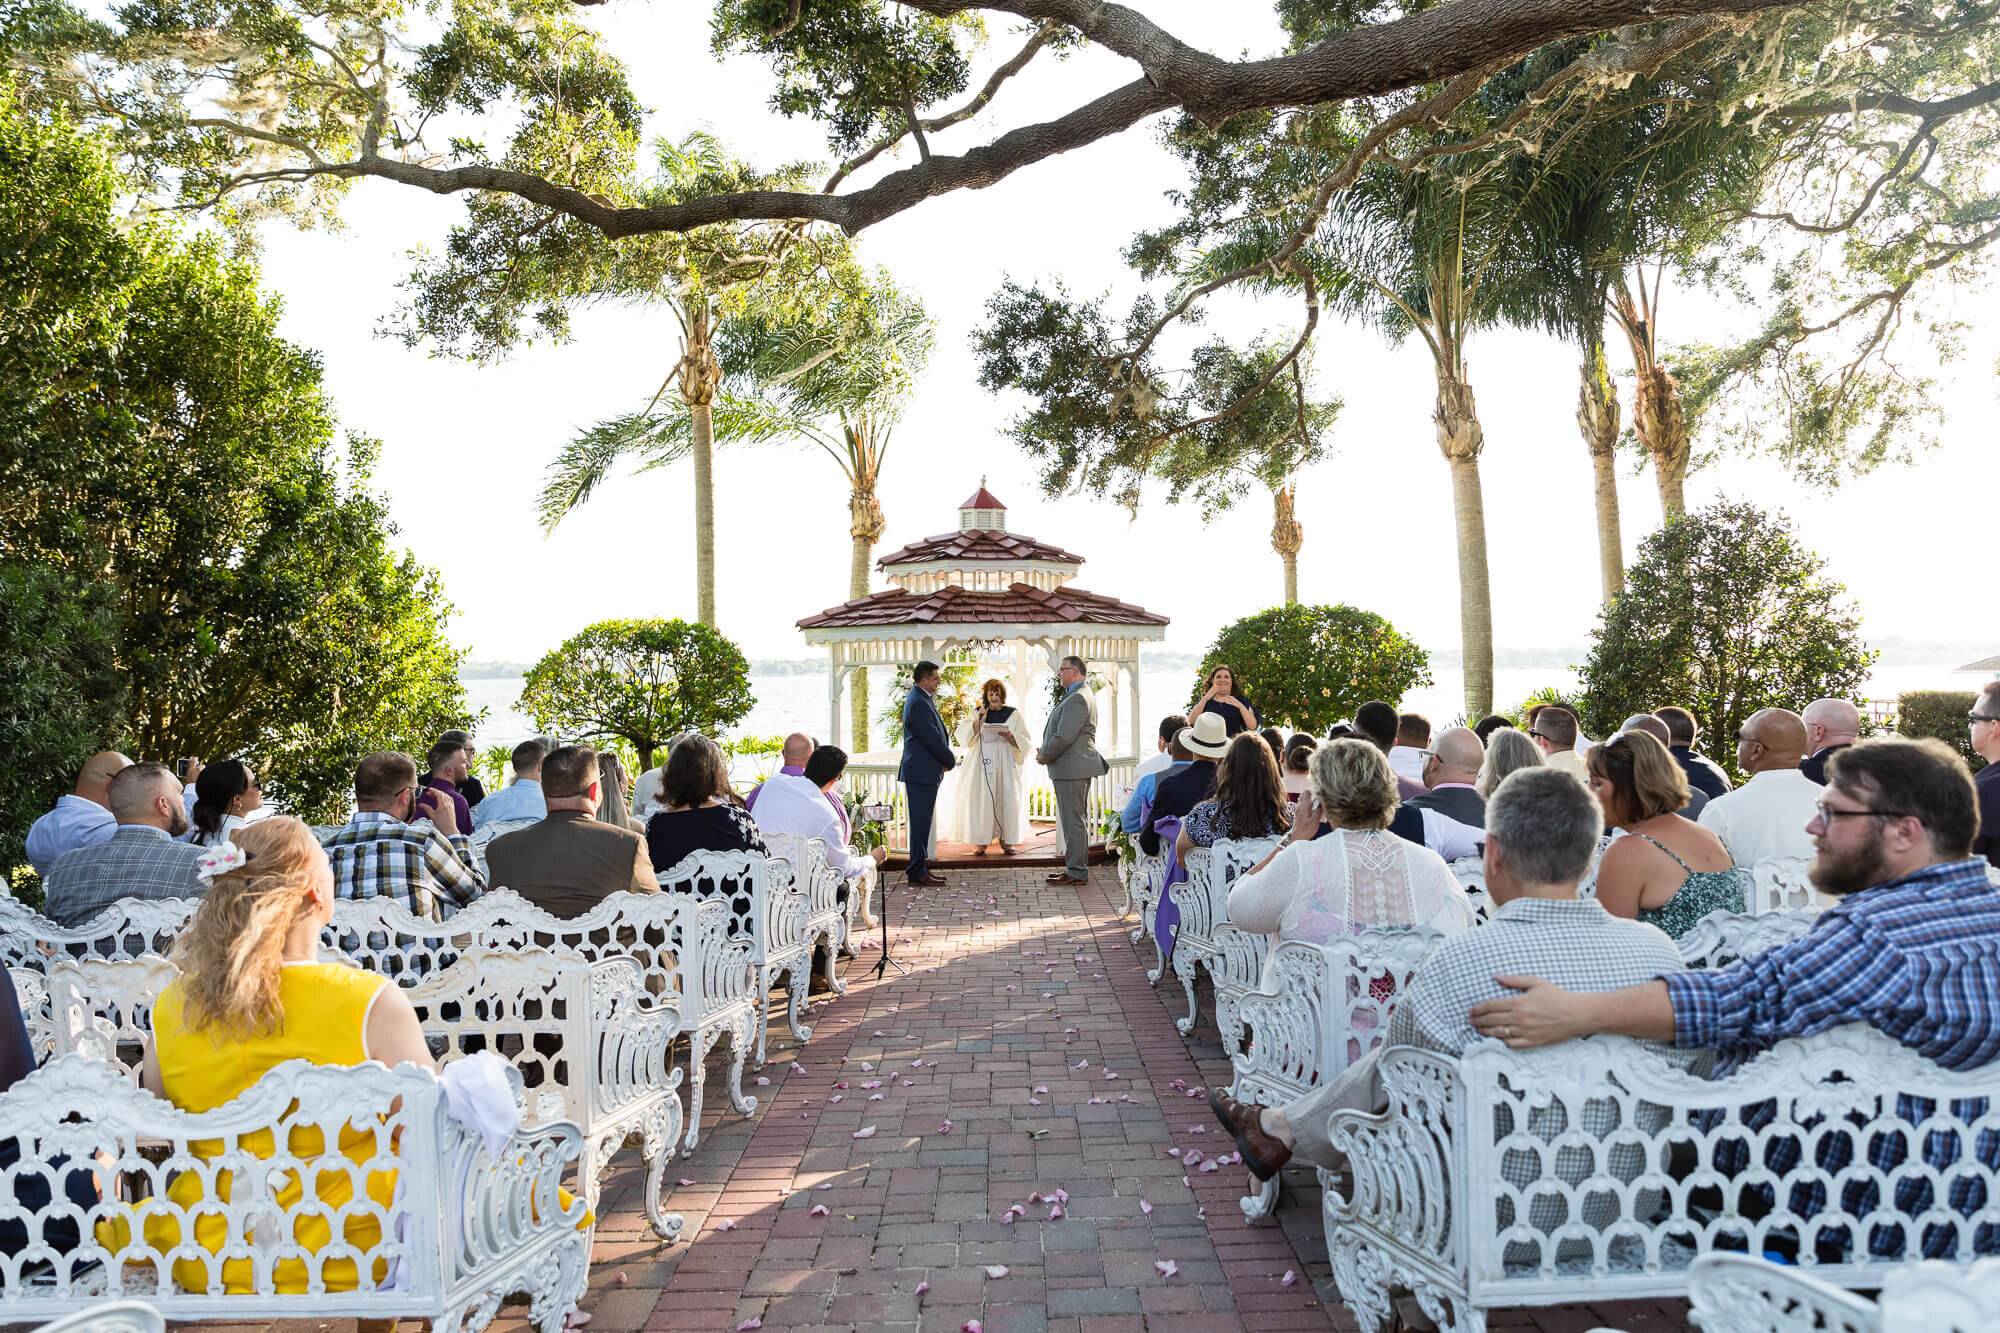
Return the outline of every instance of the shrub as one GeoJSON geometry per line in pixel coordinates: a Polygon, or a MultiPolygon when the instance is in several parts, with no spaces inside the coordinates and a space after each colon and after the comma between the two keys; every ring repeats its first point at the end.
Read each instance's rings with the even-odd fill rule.
{"type": "Polygon", "coordinates": [[[1985,766],[1986,761],[1971,749],[1967,714],[1973,710],[1978,698],[1977,692],[1968,691],[1913,691],[1898,695],[1895,730],[1908,737],[1933,737],[1943,741],[1964,757],[1970,769],[1975,772],[1985,766]]]}
{"type": "Polygon", "coordinates": [[[519,705],[543,732],[568,738],[621,738],[634,748],[639,773],[653,768],[654,753],[677,734],[694,731],[717,737],[748,713],[754,701],[748,685],[749,664],[737,646],[708,626],[679,620],[639,619],[604,621],[587,627],[541,659],[527,674],[519,705]]]}
{"type": "Polygon", "coordinates": [[[1798,711],[1818,697],[1857,698],[1876,655],[1858,639],[1859,618],[1840,584],[1821,576],[1824,561],[1800,542],[1783,514],[1767,514],[1749,505],[1725,502],[1678,518],[1645,540],[1627,575],[1626,590],[1603,613],[1579,682],[1588,734],[1609,735],[1626,716],[1673,703],[1692,710],[1706,730],[1706,751],[1725,764],[1733,762],[1735,732],[1749,715],[1768,706],[1798,711]]]}
{"type": "Polygon", "coordinates": [[[1208,675],[1216,665],[1229,664],[1237,675],[1239,696],[1255,707],[1262,722],[1320,735],[1335,721],[1351,716],[1356,706],[1373,698],[1395,703],[1411,688],[1432,683],[1427,653],[1379,615],[1344,605],[1289,604],[1246,617],[1224,628],[1204,656],[1188,706],[1204,694],[1208,675]]]}

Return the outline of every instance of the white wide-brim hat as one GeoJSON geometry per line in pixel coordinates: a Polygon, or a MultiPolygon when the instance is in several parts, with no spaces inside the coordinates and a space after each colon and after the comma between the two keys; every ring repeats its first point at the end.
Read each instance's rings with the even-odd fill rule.
{"type": "Polygon", "coordinates": [[[1176,742],[1192,753],[1206,757],[1219,759],[1227,749],[1228,741],[1225,722],[1219,714],[1204,712],[1197,717],[1192,725],[1184,728],[1177,734],[1176,742]]]}

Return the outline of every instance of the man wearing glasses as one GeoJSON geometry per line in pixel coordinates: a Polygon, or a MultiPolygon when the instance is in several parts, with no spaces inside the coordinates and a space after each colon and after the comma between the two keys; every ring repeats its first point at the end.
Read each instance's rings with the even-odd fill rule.
{"type": "MultiPolygon", "coordinates": [[[[1472,1027],[1515,1048],[1536,1047],[1599,1031],[1717,1051],[1717,1078],[1784,1038],[1810,1035],[1847,1022],[1863,1021],[1946,1068],[1967,1071],[2000,1058],[2000,892],[1987,882],[1987,863],[1970,853],[1981,823],[1973,783],[1958,753],[1934,739],[1864,741],[1837,753],[1829,764],[1829,781],[1806,827],[1816,851],[1808,872],[1816,888],[1836,899],[1803,937],[1722,968],[1671,974],[1649,983],[1596,994],[1572,993],[1534,976],[1498,977],[1517,994],[1479,1004],[1471,1010],[1472,1027]]],[[[1897,1166],[1907,1145],[1904,1135],[1865,1135],[1870,1161],[1880,1169],[1897,1166]]],[[[1896,1207],[1907,1215],[1930,1207],[1930,1185],[1914,1176],[1898,1185],[1896,1207]]],[[[1956,1242],[1949,1226],[1921,1227],[1923,1258],[1952,1257],[1956,1242]]],[[[1796,1165],[1797,1139],[1773,1139],[1771,1169],[1781,1174],[1796,1165]]],[[[1960,1188],[1977,1183],[1963,1178],[1949,1186],[1949,1208],[1962,1215],[1979,1206],[1960,1188]]],[[[1925,1157],[1957,1152],[1954,1135],[1925,1136],[1925,1157]]],[[[1900,1245],[1901,1227],[1870,1228],[1870,1248],[1900,1245]]],[[[1929,1112],[1901,1097],[1897,1114],[1915,1125],[1929,1112]]],[[[1927,1161],[1941,1175],[1949,1175],[1949,1161],[1927,1161]]],[[[1836,1177],[1841,1163],[1818,1163],[1836,1177]]]]}
{"type": "Polygon", "coordinates": [[[1973,845],[1974,854],[1982,856],[1991,864],[2000,865],[2000,680],[1989,683],[1980,691],[1968,716],[1971,748],[1986,761],[1986,766],[1974,775],[1980,813],[1980,832],[1973,845]]]}

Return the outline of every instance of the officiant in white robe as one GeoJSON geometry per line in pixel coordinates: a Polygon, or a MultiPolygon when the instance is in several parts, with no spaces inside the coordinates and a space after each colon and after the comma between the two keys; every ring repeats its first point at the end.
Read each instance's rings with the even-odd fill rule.
{"type": "Polygon", "coordinates": [[[953,775],[958,783],[944,822],[944,839],[971,844],[982,853],[997,839],[1006,851],[1024,842],[1028,836],[1023,777],[1024,766],[1034,747],[1022,710],[1008,705],[1005,684],[992,678],[982,688],[982,707],[970,712],[962,722],[957,740],[965,749],[965,758],[953,775]]]}

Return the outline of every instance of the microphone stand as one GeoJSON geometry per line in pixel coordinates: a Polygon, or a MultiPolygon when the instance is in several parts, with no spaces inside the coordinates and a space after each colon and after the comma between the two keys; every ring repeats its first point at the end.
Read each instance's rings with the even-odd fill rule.
{"type": "MultiPolygon", "coordinates": [[[[880,917],[882,932],[881,950],[877,963],[872,971],[877,980],[884,978],[888,969],[893,967],[900,975],[909,976],[909,968],[890,957],[889,908],[890,877],[881,873],[878,868],[877,878],[881,888],[882,904],[880,917]]],[[[871,819],[871,823],[880,823],[871,819]]]]}

